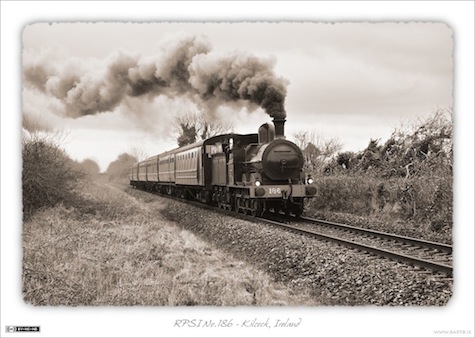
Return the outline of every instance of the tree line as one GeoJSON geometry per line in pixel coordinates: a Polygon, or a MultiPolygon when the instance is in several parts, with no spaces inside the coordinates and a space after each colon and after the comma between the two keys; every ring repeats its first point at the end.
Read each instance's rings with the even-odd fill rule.
{"type": "MultiPolygon", "coordinates": [[[[370,215],[384,219],[413,221],[415,226],[425,225],[428,231],[451,232],[453,221],[453,133],[452,112],[447,109],[439,109],[426,119],[395,129],[387,141],[370,139],[366,148],[358,152],[338,151],[338,142],[331,140],[315,144],[311,141],[301,142],[300,146],[304,154],[306,170],[311,172],[316,179],[318,193],[311,202],[311,208],[318,211],[339,212],[365,216],[370,215]]],[[[296,135],[302,138],[303,133],[296,135]]]]}
{"type": "Polygon", "coordinates": [[[452,135],[453,131],[452,114],[449,109],[439,109],[429,117],[414,124],[395,129],[389,139],[385,141],[371,139],[366,148],[359,152],[345,151],[340,151],[342,147],[337,139],[325,139],[315,132],[301,132],[294,134],[295,141],[303,151],[305,162],[305,169],[317,175],[366,174],[388,179],[393,178],[408,178],[416,176],[444,176],[452,174],[453,153],[452,135]]]}

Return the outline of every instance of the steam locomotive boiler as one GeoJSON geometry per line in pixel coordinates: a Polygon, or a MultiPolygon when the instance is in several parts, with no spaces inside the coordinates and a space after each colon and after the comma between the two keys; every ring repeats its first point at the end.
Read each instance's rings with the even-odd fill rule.
{"type": "Polygon", "coordinates": [[[278,211],[300,215],[303,211],[304,199],[313,197],[316,193],[316,188],[311,177],[303,172],[303,155],[297,145],[285,139],[284,130],[285,118],[274,118],[274,124],[266,123],[260,127],[257,134],[242,135],[238,134],[227,134],[215,136],[208,139],[155,156],[134,165],[129,172],[130,184],[135,187],[198,200],[204,203],[217,205],[222,208],[257,215],[269,210],[278,211]]]}

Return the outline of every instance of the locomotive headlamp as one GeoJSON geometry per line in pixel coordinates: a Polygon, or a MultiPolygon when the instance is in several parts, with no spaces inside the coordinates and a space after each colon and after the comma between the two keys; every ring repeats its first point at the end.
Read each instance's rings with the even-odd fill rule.
{"type": "Polygon", "coordinates": [[[313,178],[309,177],[307,180],[308,185],[309,184],[313,184],[314,181],[313,178]]]}
{"type": "Polygon", "coordinates": [[[258,188],[261,184],[261,182],[257,180],[255,182],[255,186],[258,186],[258,188]]]}

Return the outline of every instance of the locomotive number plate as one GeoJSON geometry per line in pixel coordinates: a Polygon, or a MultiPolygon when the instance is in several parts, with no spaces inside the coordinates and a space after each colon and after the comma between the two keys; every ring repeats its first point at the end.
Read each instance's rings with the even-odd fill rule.
{"type": "Polygon", "coordinates": [[[269,188],[269,194],[272,195],[280,195],[281,193],[281,188],[269,188]]]}

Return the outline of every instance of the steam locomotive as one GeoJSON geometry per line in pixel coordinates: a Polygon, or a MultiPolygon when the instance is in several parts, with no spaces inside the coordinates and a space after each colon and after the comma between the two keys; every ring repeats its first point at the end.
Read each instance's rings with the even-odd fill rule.
{"type": "Polygon", "coordinates": [[[188,199],[195,199],[207,204],[213,204],[222,208],[250,214],[255,216],[271,210],[300,216],[303,211],[305,198],[312,198],[317,191],[312,178],[303,172],[303,157],[302,152],[297,145],[285,139],[284,132],[285,118],[274,118],[274,124],[264,123],[258,130],[258,134],[226,134],[216,136],[154,156],[137,163],[129,169],[128,177],[132,186],[144,190],[155,191],[188,199]]]}

